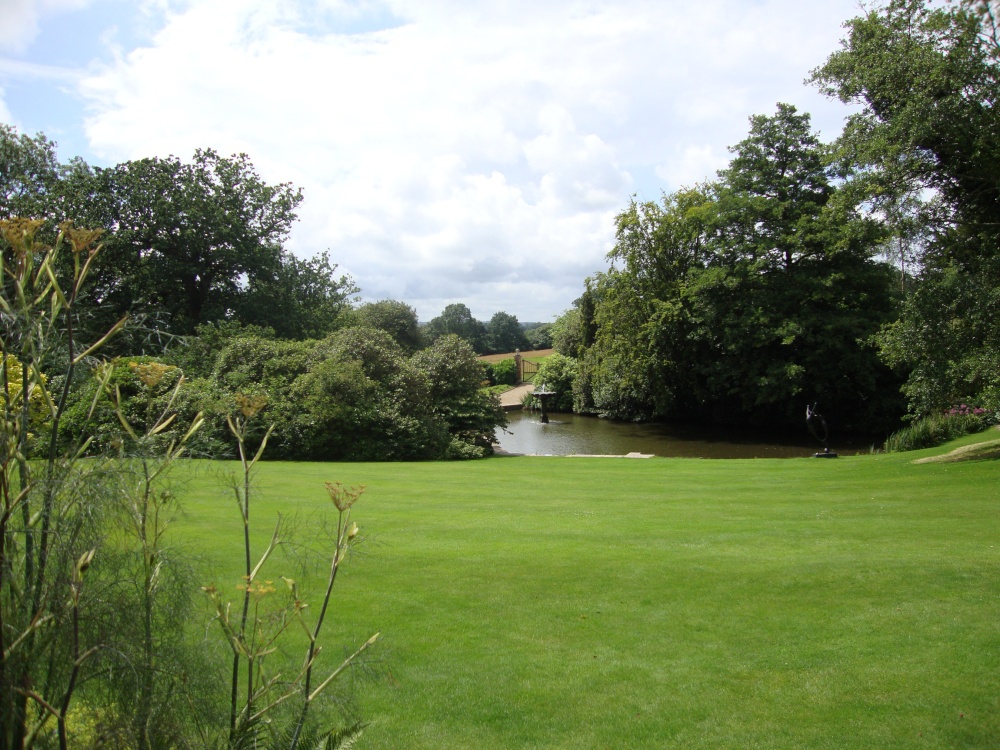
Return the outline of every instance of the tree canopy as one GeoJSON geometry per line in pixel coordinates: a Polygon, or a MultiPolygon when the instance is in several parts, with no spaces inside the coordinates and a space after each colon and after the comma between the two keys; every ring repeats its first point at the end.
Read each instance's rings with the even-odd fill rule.
{"type": "Polygon", "coordinates": [[[27,217],[39,217],[45,214],[45,198],[51,191],[59,176],[59,166],[56,156],[55,144],[40,133],[33,138],[23,134],[18,134],[13,127],[0,122],[0,219],[8,219],[16,216],[27,217]]]}
{"type": "Polygon", "coordinates": [[[905,388],[913,414],[925,414],[966,401],[1000,409],[1000,205],[1000,113],[995,105],[1000,97],[1000,69],[993,4],[975,1],[948,7],[931,6],[917,0],[896,0],[851,21],[842,47],[813,73],[813,81],[827,94],[861,108],[850,119],[837,145],[837,167],[861,200],[867,201],[903,245],[911,246],[915,282],[909,289],[898,321],[886,327],[880,340],[887,361],[910,372],[905,388]]]}
{"type": "Polygon", "coordinates": [[[516,316],[500,311],[494,314],[486,326],[486,336],[487,350],[492,353],[508,353],[517,350],[527,350],[530,346],[523,329],[516,316]]]}
{"type": "Polygon", "coordinates": [[[210,150],[198,150],[190,164],[173,157],[142,159],[95,172],[97,199],[104,201],[113,232],[107,241],[116,279],[105,279],[141,308],[163,309],[175,333],[192,333],[198,324],[231,316],[245,288],[274,283],[282,269],[283,254],[282,245],[295,219],[295,208],[301,200],[301,192],[289,184],[269,185],[260,179],[245,153],[227,159],[210,150]]]}
{"type": "Polygon", "coordinates": [[[417,313],[412,307],[403,302],[395,300],[383,300],[363,304],[354,310],[352,318],[360,326],[379,329],[387,332],[406,353],[411,354],[420,348],[421,342],[417,313]]]}
{"type": "Polygon", "coordinates": [[[666,195],[660,204],[634,202],[618,216],[617,243],[609,257],[617,264],[596,278],[589,292],[597,331],[592,346],[584,344],[577,407],[623,418],[699,418],[722,422],[779,425],[799,423],[806,404],[819,401],[846,426],[870,430],[890,423],[898,406],[893,379],[870,340],[881,324],[892,319],[891,270],[873,257],[878,250],[879,228],[837,197],[823,160],[824,149],[811,129],[808,116],[780,103],[774,116],[753,116],[748,137],[732,148],[733,160],[716,182],[666,195]]]}
{"type": "Polygon", "coordinates": [[[487,351],[487,330],[485,324],[473,317],[470,309],[464,303],[453,303],[446,306],[440,315],[429,321],[424,330],[424,336],[427,343],[431,344],[439,338],[448,335],[455,335],[469,343],[475,352],[480,354],[487,351]]]}

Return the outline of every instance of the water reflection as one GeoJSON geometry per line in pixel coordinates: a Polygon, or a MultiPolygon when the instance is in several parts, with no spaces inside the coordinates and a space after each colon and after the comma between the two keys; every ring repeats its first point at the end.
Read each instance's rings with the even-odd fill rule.
{"type": "MultiPolygon", "coordinates": [[[[804,424],[801,437],[778,436],[728,428],[702,428],[686,425],[640,424],[615,421],[573,414],[551,414],[549,424],[540,424],[538,412],[510,412],[507,432],[497,431],[501,450],[514,454],[541,455],[571,455],[578,454],[623,455],[633,452],[666,457],[733,458],[784,458],[810,456],[821,448],[808,433],[804,424]]],[[[868,451],[869,443],[862,440],[839,440],[833,435],[830,445],[843,454],[868,451]]]]}

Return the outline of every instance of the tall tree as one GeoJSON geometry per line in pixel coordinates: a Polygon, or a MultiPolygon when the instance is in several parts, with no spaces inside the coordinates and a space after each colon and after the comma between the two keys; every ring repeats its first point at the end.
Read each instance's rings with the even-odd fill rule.
{"type": "Polygon", "coordinates": [[[487,349],[487,334],[485,325],[480,321],[474,318],[468,307],[462,303],[453,303],[446,306],[442,313],[427,324],[424,331],[424,335],[429,344],[446,335],[453,334],[469,343],[477,354],[484,353],[487,349]]]}
{"type": "Polygon", "coordinates": [[[574,307],[565,328],[556,323],[555,346],[565,354],[567,348],[584,351],[577,381],[576,408],[634,420],[678,415],[679,405],[695,393],[695,366],[702,352],[696,350],[689,302],[685,297],[688,284],[708,265],[709,222],[716,213],[711,186],[704,185],[664,195],[661,203],[633,201],[616,219],[616,243],[608,257],[615,265],[594,279],[592,297],[596,296],[596,336],[592,346],[583,347],[579,311],[574,307]],[[576,319],[577,344],[562,341],[576,319]]]}
{"type": "Polygon", "coordinates": [[[55,144],[40,133],[33,138],[19,133],[11,126],[0,123],[0,219],[18,216],[26,218],[47,218],[48,195],[54,188],[59,176],[59,165],[56,157],[55,144]]]}
{"type": "Polygon", "coordinates": [[[257,174],[245,153],[227,158],[211,150],[198,150],[190,164],[173,157],[145,159],[124,163],[107,170],[96,170],[96,191],[103,215],[110,219],[113,233],[107,240],[107,251],[116,264],[103,279],[104,287],[97,295],[124,306],[121,286],[127,287],[127,298],[141,307],[163,309],[174,333],[191,333],[199,323],[230,317],[245,285],[253,286],[277,278],[282,265],[282,243],[289,231],[302,193],[287,183],[269,186],[257,174]]]}
{"type": "MultiPolygon", "coordinates": [[[[1000,296],[995,291],[1000,285],[1000,116],[1000,59],[997,54],[994,4],[978,2],[942,7],[916,0],[896,0],[851,21],[845,45],[812,74],[823,92],[861,109],[851,117],[838,144],[839,170],[850,179],[849,186],[889,222],[901,213],[894,209],[905,200],[918,209],[904,214],[916,218],[922,239],[916,284],[910,286],[900,322],[886,329],[882,339],[886,360],[912,371],[905,387],[913,413],[927,413],[959,401],[977,401],[1000,409],[1000,296]]],[[[910,227],[891,224],[901,238],[910,227]]]]}
{"type": "Polygon", "coordinates": [[[270,327],[278,337],[290,339],[321,338],[338,329],[345,323],[352,297],[360,290],[349,276],[336,274],[337,265],[330,261],[329,253],[324,252],[310,259],[301,260],[282,250],[276,269],[272,271],[262,268],[248,277],[245,288],[240,288],[234,306],[233,317],[245,324],[270,327]]]}
{"type": "Polygon", "coordinates": [[[486,338],[488,350],[493,353],[506,353],[518,350],[527,350],[529,344],[524,332],[516,316],[501,311],[494,314],[486,326],[486,338]]]}
{"type": "Polygon", "coordinates": [[[578,405],[626,418],[697,417],[722,422],[800,425],[805,405],[818,400],[842,427],[884,428],[896,415],[895,385],[887,368],[878,361],[871,337],[892,314],[889,267],[872,259],[880,244],[879,227],[838,196],[824,167],[823,148],[810,127],[809,117],[781,104],[774,115],[752,117],[749,136],[731,149],[735,157],[716,183],[665,196],[662,205],[633,203],[618,219],[618,243],[610,255],[617,265],[595,280],[597,337],[586,353],[578,381],[578,405]]]}
{"type": "Polygon", "coordinates": [[[734,156],[728,168],[720,173],[718,212],[725,218],[716,225],[719,234],[716,253],[724,263],[731,265],[740,260],[749,260],[760,267],[790,269],[797,262],[824,254],[827,240],[819,219],[833,192],[824,164],[824,151],[817,136],[811,129],[809,114],[797,113],[795,106],[779,103],[773,116],[758,115],[751,117],[750,135],[743,141],[730,149],[734,156]]]}

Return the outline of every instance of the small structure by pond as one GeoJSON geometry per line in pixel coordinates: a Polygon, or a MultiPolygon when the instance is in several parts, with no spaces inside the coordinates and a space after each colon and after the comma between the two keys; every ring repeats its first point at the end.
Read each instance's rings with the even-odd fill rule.
{"type": "Polygon", "coordinates": [[[533,390],[532,397],[538,401],[541,413],[540,422],[545,424],[549,423],[547,410],[551,399],[557,395],[557,392],[548,390],[547,386],[544,382],[540,389],[533,390]]]}

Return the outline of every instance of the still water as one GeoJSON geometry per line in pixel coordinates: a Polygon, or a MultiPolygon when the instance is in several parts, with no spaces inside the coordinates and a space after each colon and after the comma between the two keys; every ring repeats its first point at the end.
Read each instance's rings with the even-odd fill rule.
{"type": "MultiPolygon", "coordinates": [[[[703,428],[688,425],[642,424],[621,422],[574,414],[551,414],[549,424],[540,424],[538,412],[508,412],[509,424],[506,431],[497,430],[500,449],[508,453],[534,455],[569,455],[578,454],[623,455],[634,452],[665,457],[736,458],[784,458],[810,456],[821,449],[821,445],[810,435],[803,419],[802,436],[779,436],[719,427],[703,428]]],[[[831,434],[830,447],[842,455],[868,451],[870,443],[862,440],[839,441],[831,434]]]]}

